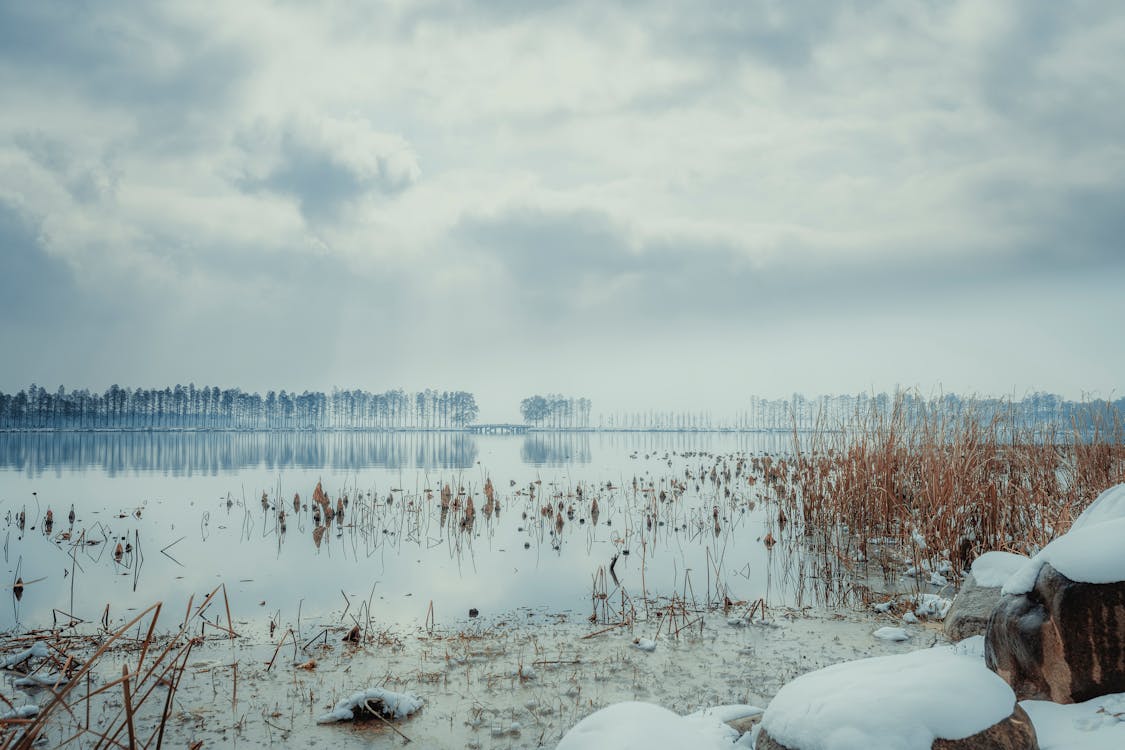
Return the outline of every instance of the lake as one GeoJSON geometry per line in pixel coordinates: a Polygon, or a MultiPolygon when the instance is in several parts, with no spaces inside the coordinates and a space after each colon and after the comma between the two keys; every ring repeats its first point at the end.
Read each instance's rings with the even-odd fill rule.
{"type": "Polygon", "coordinates": [[[0,434],[0,515],[4,530],[4,585],[23,579],[23,593],[0,610],[0,629],[42,627],[74,617],[88,622],[120,620],[130,612],[160,600],[180,611],[190,594],[200,595],[225,582],[236,618],[276,613],[279,619],[357,609],[370,598],[373,617],[389,624],[422,624],[431,609],[438,622],[519,609],[590,614],[598,570],[614,574],[636,607],[648,598],[671,597],[792,602],[798,596],[780,544],[774,551],[761,541],[774,522],[760,501],[764,488],[750,481],[752,457],[787,452],[791,436],[773,433],[533,433],[515,436],[476,436],[458,432],[374,433],[45,432],[0,434]],[[343,518],[317,529],[309,504],[318,481],[331,499],[349,498],[343,518]],[[500,510],[485,517],[484,484],[491,478],[500,510]],[[441,513],[441,490],[448,484],[454,497],[449,512],[441,513]],[[472,524],[464,524],[464,504],[471,496],[476,512],[472,524]],[[294,514],[293,494],[300,493],[303,508],[294,514]],[[589,510],[595,498],[600,511],[595,524],[589,510]],[[49,532],[44,525],[48,508],[55,518],[49,532]],[[286,510],[284,532],[277,511],[286,510]]]}

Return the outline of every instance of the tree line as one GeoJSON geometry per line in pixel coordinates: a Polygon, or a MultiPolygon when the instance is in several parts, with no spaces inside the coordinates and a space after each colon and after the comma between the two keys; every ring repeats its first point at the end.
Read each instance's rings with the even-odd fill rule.
{"type": "MultiPolygon", "coordinates": [[[[479,409],[472,392],[427,390],[411,393],[399,389],[376,393],[361,390],[303,391],[268,391],[264,396],[234,388],[187,385],[158,388],[131,388],[114,385],[102,392],[59,388],[53,392],[34,384],[14,394],[0,392],[0,429],[34,429],[76,430],[95,429],[336,430],[434,430],[467,428],[478,419],[479,409]]],[[[707,411],[655,410],[593,414],[591,400],[554,394],[528,396],[520,401],[520,414],[527,425],[541,430],[734,431],[774,431],[831,429],[854,420],[900,413],[910,420],[936,414],[948,419],[972,418],[982,422],[998,421],[1012,429],[1121,429],[1121,417],[1125,415],[1125,399],[1071,401],[1054,394],[1037,392],[1019,399],[966,397],[950,394],[925,397],[915,391],[897,389],[893,392],[826,395],[811,398],[795,393],[790,398],[770,399],[749,396],[722,415],[707,411]]]]}
{"type": "Polygon", "coordinates": [[[68,391],[61,385],[54,393],[34,384],[14,394],[0,393],[0,429],[229,429],[240,430],[435,429],[459,429],[476,421],[479,411],[473,394],[463,391],[439,391],[431,389],[415,393],[393,390],[380,393],[335,389],[328,394],[319,391],[250,393],[237,388],[197,387],[193,384],[162,388],[131,388],[114,385],[100,393],[84,389],[68,391]]]}
{"type": "Polygon", "coordinates": [[[811,398],[797,392],[788,398],[768,399],[750,395],[742,408],[718,415],[708,411],[651,410],[600,414],[594,429],[607,430],[668,431],[806,431],[837,428],[864,419],[889,419],[893,413],[900,413],[907,422],[919,422],[935,414],[949,420],[973,419],[983,424],[998,422],[1006,429],[1042,431],[1047,429],[1114,432],[1121,433],[1125,428],[1125,398],[1114,401],[1100,399],[1068,400],[1054,394],[1037,392],[1021,398],[993,398],[948,394],[926,397],[914,391],[897,389],[891,392],[826,395],[811,398]]]}
{"type": "Polygon", "coordinates": [[[585,429],[591,427],[591,400],[584,398],[568,398],[556,393],[545,395],[534,395],[521,400],[520,411],[525,423],[539,427],[548,427],[558,429],[585,429]]]}

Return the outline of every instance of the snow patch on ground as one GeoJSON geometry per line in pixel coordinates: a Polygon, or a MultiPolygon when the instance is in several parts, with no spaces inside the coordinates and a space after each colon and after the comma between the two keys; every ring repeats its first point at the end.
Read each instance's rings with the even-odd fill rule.
{"type": "Polygon", "coordinates": [[[1002,587],[1010,577],[1028,562],[1029,558],[1023,555],[1001,551],[990,551],[984,553],[972,563],[971,572],[976,583],[983,587],[1002,587]]]}
{"type": "Polygon", "coordinates": [[[36,641],[33,645],[22,651],[12,655],[0,661],[0,668],[8,669],[18,665],[27,660],[33,657],[45,658],[50,654],[46,643],[42,641],[36,641]]]}
{"type": "Polygon", "coordinates": [[[985,658],[985,635],[975,635],[958,642],[951,647],[955,653],[983,661],[985,658]]]}
{"type": "Polygon", "coordinates": [[[678,750],[689,747],[698,750],[730,749],[739,735],[720,718],[721,713],[712,715],[704,712],[683,716],[657,705],[638,702],[624,702],[611,705],[598,711],[582,720],[566,733],[558,745],[556,750],[589,750],[593,748],[612,748],[616,750],[678,750]]]}
{"type": "Polygon", "coordinates": [[[703,708],[684,717],[690,719],[715,719],[722,722],[729,722],[763,714],[765,710],[756,706],[745,704],[730,704],[703,708]]]}
{"type": "Polygon", "coordinates": [[[1045,701],[1024,701],[1020,704],[1029,715],[1036,729],[1040,750],[1121,750],[1125,745],[1125,693],[1098,697],[1080,704],[1061,705],[1045,701]]]}
{"type": "Polygon", "coordinates": [[[904,628],[887,626],[877,629],[871,634],[875,637],[883,640],[898,641],[906,641],[910,636],[904,628]]]}
{"type": "Polygon", "coordinates": [[[804,750],[857,750],[876,747],[900,750],[929,750],[935,738],[961,739],[982,731],[1010,716],[1016,699],[1010,687],[976,658],[960,655],[946,646],[901,655],[870,658],[829,667],[797,678],[781,689],[766,710],[762,725],[777,742],[804,750]]]}

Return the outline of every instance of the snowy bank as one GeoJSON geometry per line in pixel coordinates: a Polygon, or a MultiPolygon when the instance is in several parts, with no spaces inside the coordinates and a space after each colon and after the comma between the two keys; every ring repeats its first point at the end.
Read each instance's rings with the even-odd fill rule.
{"type": "Polygon", "coordinates": [[[1020,704],[1031,718],[1035,727],[1041,750],[1120,750],[1125,747],[1125,693],[1099,697],[1082,703],[1065,705],[1044,701],[1024,701],[1020,704]]]}

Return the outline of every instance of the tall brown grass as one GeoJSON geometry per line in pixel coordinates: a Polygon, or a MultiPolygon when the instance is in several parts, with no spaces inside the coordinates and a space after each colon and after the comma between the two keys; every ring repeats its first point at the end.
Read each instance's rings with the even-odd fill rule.
{"type": "Polygon", "coordinates": [[[799,521],[781,529],[819,554],[824,569],[837,571],[867,561],[880,563],[885,571],[905,558],[958,574],[981,552],[995,549],[1031,554],[1068,528],[1072,521],[1102,490],[1125,480],[1125,443],[1120,415],[1105,416],[1105,409],[1091,410],[1091,417],[1068,427],[1021,427],[1006,413],[985,419],[973,407],[951,415],[937,405],[908,412],[901,397],[883,410],[873,405],[840,425],[819,424],[813,433],[794,434],[793,460],[771,468],[764,477],[776,492],[782,516],[799,521]]]}

